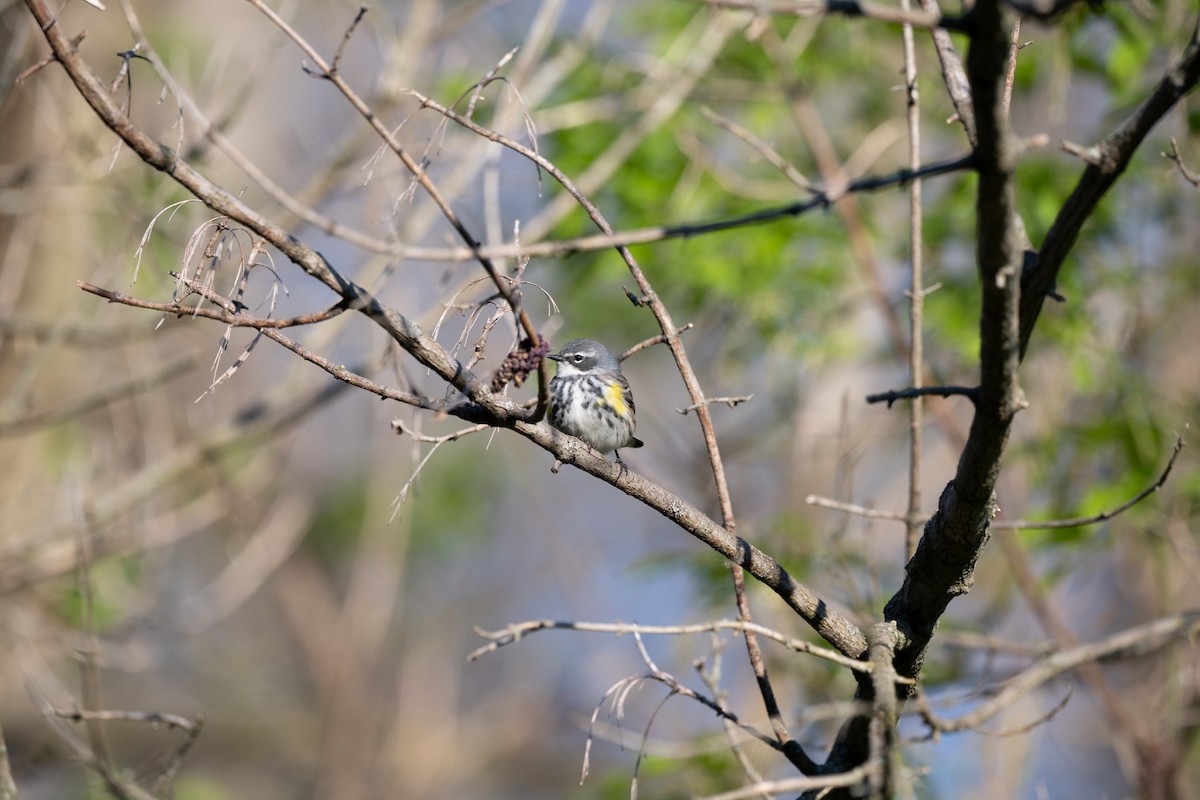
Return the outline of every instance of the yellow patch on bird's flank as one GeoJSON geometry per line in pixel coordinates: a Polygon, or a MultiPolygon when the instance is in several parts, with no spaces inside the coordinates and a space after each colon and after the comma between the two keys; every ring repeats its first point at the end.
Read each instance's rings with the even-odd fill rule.
{"type": "Polygon", "coordinates": [[[613,409],[618,415],[625,416],[628,412],[627,405],[624,396],[624,390],[618,383],[610,383],[605,387],[604,394],[607,405],[613,409]]]}

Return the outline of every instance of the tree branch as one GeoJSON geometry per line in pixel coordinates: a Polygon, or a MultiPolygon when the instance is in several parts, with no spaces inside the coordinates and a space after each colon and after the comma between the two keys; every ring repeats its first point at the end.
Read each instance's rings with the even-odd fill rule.
{"type": "Polygon", "coordinates": [[[977,168],[980,176],[977,197],[978,232],[977,255],[982,291],[980,363],[981,378],[973,423],[953,481],[943,490],[938,509],[927,525],[916,554],[909,563],[905,583],[885,607],[885,618],[896,620],[906,641],[898,648],[897,668],[901,675],[916,675],[933,629],[950,600],[970,589],[975,562],[985,542],[995,509],[993,490],[1012,419],[1022,403],[1016,381],[1017,357],[1017,306],[1020,296],[1019,267],[1024,252],[1015,215],[1013,177],[1015,146],[1002,113],[1002,91],[1011,30],[1002,4],[993,0],[975,5],[976,28],[967,62],[978,128],[977,168]]]}
{"type": "Polygon", "coordinates": [[[1040,250],[1029,258],[1021,275],[1022,291],[1020,323],[1020,353],[1023,358],[1046,297],[1056,293],[1058,275],[1080,231],[1106,193],[1125,170],[1135,152],[1158,121],[1200,82],[1200,21],[1182,55],[1163,77],[1150,95],[1126,121],[1091,149],[1092,157],[1071,194],[1063,205],[1047,233],[1040,250]]]}
{"type": "Polygon", "coordinates": [[[956,395],[965,396],[973,402],[977,402],[979,395],[979,387],[947,386],[921,386],[900,390],[890,390],[886,392],[868,395],[865,399],[865,403],[872,404],[883,402],[890,408],[897,400],[910,399],[926,396],[935,396],[946,398],[956,395]]]}
{"type": "Polygon", "coordinates": [[[1099,641],[1057,652],[1028,667],[1008,681],[1003,689],[988,700],[960,717],[952,719],[941,719],[931,716],[925,719],[931,728],[943,732],[953,732],[977,728],[1017,700],[1026,697],[1033,690],[1058,676],[1087,664],[1148,655],[1182,638],[1195,636],[1200,626],[1200,610],[1193,610],[1135,626],[1111,635],[1099,641]]]}
{"type": "MultiPolygon", "coordinates": [[[[1024,247],[1016,215],[1013,176],[1017,148],[1003,115],[1002,98],[1010,30],[1007,11],[1000,0],[979,0],[972,13],[973,33],[967,62],[978,131],[975,163],[979,176],[976,201],[977,229],[976,255],[982,291],[980,331],[980,384],[973,422],[953,480],[943,490],[936,513],[926,525],[914,556],[908,562],[904,584],[884,607],[884,619],[895,623],[895,669],[901,676],[914,677],[919,673],[935,628],[950,601],[970,589],[977,560],[990,535],[990,524],[995,513],[994,488],[1011,423],[1022,402],[1017,384],[1019,273],[1024,247]]],[[[823,769],[838,772],[866,763],[871,756],[868,720],[852,718],[843,725],[823,769]]],[[[859,678],[855,700],[874,703],[875,691],[870,681],[859,678]]]]}
{"type": "Polygon", "coordinates": [[[859,17],[897,24],[903,24],[918,28],[943,28],[949,30],[965,30],[967,23],[966,18],[947,18],[937,12],[908,10],[863,0],[775,0],[771,2],[764,0],[701,0],[704,4],[719,8],[749,10],[761,15],[806,17],[822,15],[841,15],[852,18],[859,17]]]}

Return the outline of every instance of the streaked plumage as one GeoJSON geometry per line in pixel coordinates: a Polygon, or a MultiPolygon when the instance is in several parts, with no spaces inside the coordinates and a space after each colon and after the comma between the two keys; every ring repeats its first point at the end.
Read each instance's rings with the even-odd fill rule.
{"type": "Polygon", "coordinates": [[[628,382],[621,372],[618,359],[600,343],[590,339],[577,339],[569,342],[558,353],[547,356],[558,363],[557,373],[551,382],[550,424],[564,432],[577,437],[601,453],[616,452],[619,461],[619,448],[643,446],[643,442],[633,436],[636,423],[634,399],[628,382]]]}

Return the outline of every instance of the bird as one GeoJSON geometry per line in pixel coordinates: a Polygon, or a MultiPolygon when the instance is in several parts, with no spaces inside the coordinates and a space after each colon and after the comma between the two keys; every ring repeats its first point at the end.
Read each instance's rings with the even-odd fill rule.
{"type": "Polygon", "coordinates": [[[592,339],[576,339],[566,343],[559,352],[546,356],[557,363],[557,371],[550,384],[549,422],[554,428],[580,439],[601,454],[614,453],[618,464],[622,464],[619,448],[641,447],[645,444],[633,435],[636,423],[634,401],[629,383],[622,373],[618,359],[601,343],[592,339]]]}

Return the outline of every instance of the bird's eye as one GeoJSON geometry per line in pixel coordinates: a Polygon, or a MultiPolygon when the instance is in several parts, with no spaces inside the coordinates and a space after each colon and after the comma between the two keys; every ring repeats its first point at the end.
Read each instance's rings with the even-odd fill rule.
{"type": "Polygon", "coordinates": [[[576,354],[573,358],[573,360],[577,363],[581,363],[584,359],[584,358],[583,354],[576,354]]]}

